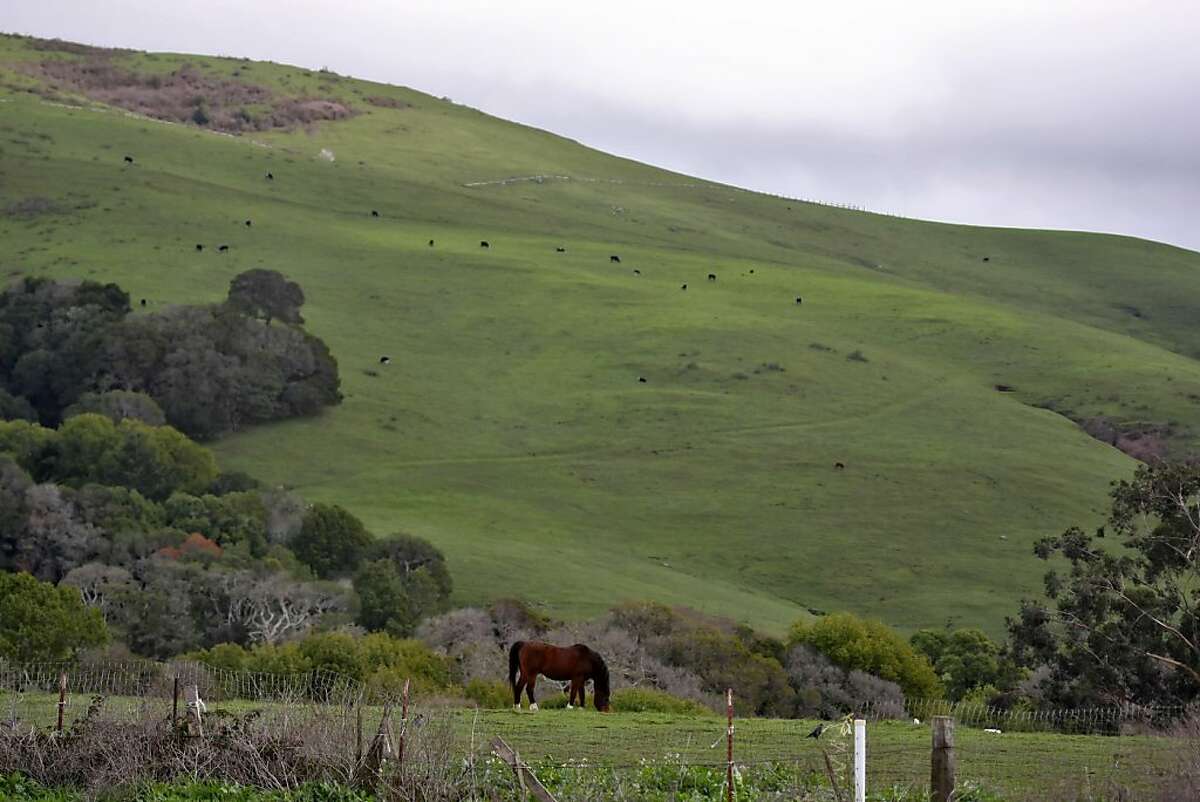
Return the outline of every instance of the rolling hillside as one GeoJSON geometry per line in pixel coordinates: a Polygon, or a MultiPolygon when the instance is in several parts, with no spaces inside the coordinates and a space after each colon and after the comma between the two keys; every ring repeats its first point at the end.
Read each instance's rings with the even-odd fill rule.
{"type": "Polygon", "coordinates": [[[1044,566],[1031,556],[1031,541],[1070,525],[1098,523],[1109,483],[1132,472],[1135,460],[1085,433],[1075,421],[1104,417],[1092,427],[1131,450],[1190,452],[1200,438],[1200,254],[1120,236],[942,225],[830,208],[750,193],[624,160],[418,92],[284,65],[184,55],[100,51],[0,36],[0,274],[87,277],[118,282],[149,307],[222,298],[232,275],[257,265],[281,270],[304,286],[308,327],[327,341],[341,366],[345,403],[321,417],[254,429],[214,443],[222,464],[348,507],[380,534],[409,530],[445,549],[462,603],[520,594],[561,615],[591,614],[626,597],[685,603],[778,631],[807,610],[854,609],[906,628],[954,621],[999,631],[1021,595],[1036,592],[1044,566]],[[156,114],[184,67],[203,104],[181,89],[169,97],[202,110],[207,126],[167,123],[101,103],[99,98],[156,114]],[[108,89],[84,86],[96,64],[108,70],[108,89]],[[140,94],[121,90],[122,74],[138,75],[140,94]],[[238,137],[208,130],[214,125],[243,125],[238,137]]]}

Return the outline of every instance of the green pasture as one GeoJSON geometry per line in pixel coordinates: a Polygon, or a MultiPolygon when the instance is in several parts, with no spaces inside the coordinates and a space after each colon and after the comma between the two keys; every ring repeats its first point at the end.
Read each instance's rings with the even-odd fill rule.
{"type": "Polygon", "coordinates": [[[165,54],[127,54],[117,60],[148,73],[184,64],[298,95],[338,98],[360,114],[302,131],[227,136],[92,106],[67,107],[30,92],[21,64],[52,56],[10,36],[0,45],[0,276],[44,275],[117,281],[150,309],[220,299],[232,275],[252,267],[278,268],[304,286],[307,326],[329,344],[340,365],[346,401],[320,417],[251,429],[213,444],[223,465],[346,507],[381,535],[407,530],[445,550],[462,604],[520,595],[566,618],[592,615],[625,598],[652,598],[720,613],[777,633],[809,610],[852,610],[906,629],[952,622],[998,632],[1021,596],[1036,593],[1045,567],[1030,555],[1034,539],[1101,520],[1110,481],[1130,475],[1136,462],[1085,434],[1069,419],[1100,415],[1167,428],[1176,454],[1196,446],[1200,416],[1200,254],[1115,236],[941,225],[823,207],[749,193],[605,155],[568,140],[415,92],[276,64],[165,54]],[[19,214],[17,204],[32,197],[51,200],[49,212],[19,214]],[[411,104],[385,109],[364,100],[378,94],[411,104]],[[466,184],[535,175],[551,178],[472,186],[466,184]]]}

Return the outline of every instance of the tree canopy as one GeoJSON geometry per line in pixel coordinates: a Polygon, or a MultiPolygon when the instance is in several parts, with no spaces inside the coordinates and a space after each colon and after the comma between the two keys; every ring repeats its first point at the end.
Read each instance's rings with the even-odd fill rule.
{"type": "Polygon", "coordinates": [[[83,649],[103,645],[110,638],[100,610],[85,606],[78,590],[72,587],[56,587],[50,583],[39,581],[27,573],[0,573],[0,657],[21,663],[58,661],[70,659],[83,649]]]}
{"type": "Polygon", "coordinates": [[[1121,481],[1113,488],[1107,525],[1090,534],[1077,527],[1037,543],[1034,554],[1045,560],[1061,557],[1069,567],[1065,574],[1055,567],[1046,574],[1044,585],[1048,602],[1024,600],[1017,616],[1009,621],[1012,658],[1025,666],[1049,666],[1050,672],[1042,688],[1054,703],[1071,706],[1123,703],[1186,704],[1200,696],[1200,481],[1200,461],[1142,465],[1131,480],[1121,481]],[[1117,540],[1113,549],[1104,547],[1109,538],[1117,540]]]}

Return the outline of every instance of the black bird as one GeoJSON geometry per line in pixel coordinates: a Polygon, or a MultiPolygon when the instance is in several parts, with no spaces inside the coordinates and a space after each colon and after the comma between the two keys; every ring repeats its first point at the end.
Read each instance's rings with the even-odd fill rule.
{"type": "Polygon", "coordinates": [[[823,723],[821,723],[805,737],[810,738],[815,740],[820,738],[824,730],[825,726],[823,723]]]}

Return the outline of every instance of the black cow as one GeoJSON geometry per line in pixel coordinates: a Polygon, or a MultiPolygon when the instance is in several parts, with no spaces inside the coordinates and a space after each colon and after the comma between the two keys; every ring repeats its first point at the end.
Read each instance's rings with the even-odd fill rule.
{"type": "Polygon", "coordinates": [[[983,262],[988,262],[990,261],[990,257],[985,256],[982,259],[983,262]]]}
{"type": "Polygon", "coordinates": [[[132,164],[134,163],[134,159],[132,156],[126,155],[124,158],[124,162],[128,164],[132,164]]]}
{"type": "Polygon", "coordinates": [[[252,220],[248,219],[244,222],[246,227],[251,227],[252,225],[252,220]]]}
{"type": "Polygon", "coordinates": [[[840,462],[836,462],[834,466],[835,470],[844,470],[846,466],[845,465],[844,463],[840,462]]]}
{"type": "Polygon", "coordinates": [[[224,252],[228,251],[229,247],[228,245],[223,244],[218,247],[219,252],[224,252]]]}
{"type": "Polygon", "coordinates": [[[717,278],[716,274],[710,273],[707,277],[709,282],[714,282],[718,279],[717,278]]]}
{"type": "Polygon", "coordinates": [[[647,379],[644,377],[639,377],[638,379],[639,383],[647,383],[647,379]]]}
{"type": "Polygon", "coordinates": [[[384,355],[379,358],[379,363],[385,365],[390,364],[391,360],[389,356],[384,355]]]}
{"type": "Polygon", "coordinates": [[[480,243],[480,247],[483,248],[490,248],[490,245],[488,241],[481,241],[480,243]]]}
{"type": "Polygon", "coordinates": [[[147,300],[145,298],[141,298],[143,299],[140,299],[140,306],[144,308],[147,304],[147,300]]]}
{"type": "Polygon", "coordinates": [[[431,238],[428,242],[428,246],[430,247],[434,247],[435,241],[432,239],[431,238]]]}
{"type": "Polygon", "coordinates": [[[749,272],[750,274],[754,274],[755,273],[754,269],[750,269],[749,272]]]}
{"type": "Polygon", "coordinates": [[[566,249],[563,247],[556,247],[556,252],[561,253],[565,253],[566,249]]]}
{"type": "Polygon", "coordinates": [[[610,255],[610,262],[615,263],[620,263],[621,261],[618,255],[610,255]]]}
{"type": "Polygon", "coordinates": [[[203,251],[205,245],[197,243],[195,247],[196,251],[203,251]]]}
{"type": "Polygon", "coordinates": [[[633,271],[634,275],[641,275],[641,273],[640,269],[634,269],[633,271]]]}
{"type": "Polygon", "coordinates": [[[688,285],[686,283],[681,286],[681,290],[685,291],[688,289],[688,285]]]}
{"type": "Polygon", "coordinates": [[[371,211],[371,216],[377,218],[381,215],[379,213],[376,209],[371,211]]]}
{"type": "Polygon", "coordinates": [[[266,179],[271,181],[275,180],[274,179],[273,173],[269,172],[266,175],[266,179]]]}
{"type": "Polygon", "coordinates": [[[798,305],[802,304],[802,298],[803,297],[797,296],[794,302],[798,305]]]}

